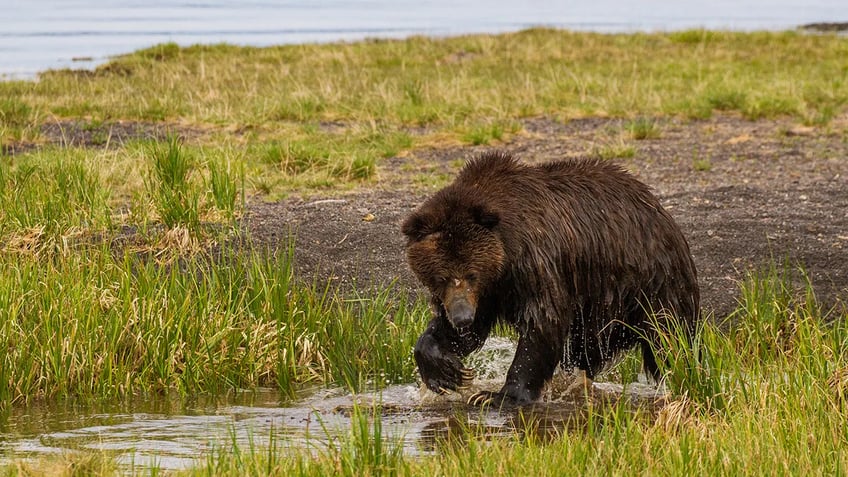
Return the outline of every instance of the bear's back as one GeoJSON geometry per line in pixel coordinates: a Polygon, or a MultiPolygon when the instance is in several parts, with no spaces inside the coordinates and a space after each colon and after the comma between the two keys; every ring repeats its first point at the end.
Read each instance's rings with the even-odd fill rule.
{"type": "Polygon", "coordinates": [[[516,212],[525,219],[530,215],[544,216],[551,213],[579,210],[581,214],[617,210],[624,206],[628,210],[643,209],[652,214],[661,210],[659,203],[648,187],[618,165],[609,161],[597,159],[567,159],[536,165],[523,164],[507,153],[491,152],[470,160],[451,187],[458,191],[469,192],[485,202],[503,210],[516,212]]]}

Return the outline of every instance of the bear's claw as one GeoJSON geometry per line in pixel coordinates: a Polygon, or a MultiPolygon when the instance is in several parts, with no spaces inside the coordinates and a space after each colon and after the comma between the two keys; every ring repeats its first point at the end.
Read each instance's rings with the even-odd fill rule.
{"type": "Polygon", "coordinates": [[[468,405],[479,406],[479,407],[495,405],[502,406],[511,402],[510,398],[502,393],[489,391],[480,391],[468,397],[467,403],[468,405]]]}
{"type": "Polygon", "coordinates": [[[487,392],[479,392],[470,396],[467,401],[467,404],[475,406],[482,406],[489,403],[491,400],[491,398],[487,392]]]}
{"type": "Polygon", "coordinates": [[[468,368],[462,368],[461,373],[460,371],[461,377],[461,383],[457,386],[457,390],[465,390],[469,388],[471,383],[476,376],[476,372],[472,369],[468,368]]]}
{"type": "Polygon", "coordinates": [[[457,391],[467,389],[477,374],[472,369],[459,366],[453,367],[449,366],[447,362],[439,372],[431,372],[439,369],[434,367],[422,368],[432,371],[429,373],[422,373],[422,377],[426,386],[431,390],[439,394],[447,394],[452,391],[457,391]]]}
{"type": "Polygon", "coordinates": [[[434,391],[442,395],[447,394],[453,391],[461,391],[469,388],[471,382],[475,378],[476,374],[474,370],[470,368],[461,368],[459,372],[460,381],[456,384],[452,382],[450,383],[444,382],[438,385],[428,386],[434,391]]]}

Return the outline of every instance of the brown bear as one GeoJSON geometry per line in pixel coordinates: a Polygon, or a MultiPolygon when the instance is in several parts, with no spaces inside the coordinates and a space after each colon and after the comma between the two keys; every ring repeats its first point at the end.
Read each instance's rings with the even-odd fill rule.
{"type": "Polygon", "coordinates": [[[524,404],[537,400],[558,365],[583,369],[590,379],[619,353],[639,343],[646,372],[658,380],[660,372],[651,346],[657,346],[657,327],[675,320],[690,337],[699,318],[699,290],[695,267],[684,234],[646,186],[616,164],[601,160],[565,160],[534,166],[523,164],[507,153],[487,153],[468,162],[454,182],[428,199],[403,222],[402,231],[408,239],[406,250],[410,268],[430,292],[434,316],[417,342],[413,354],[424,384],[439,393],[464,387],[473,377],[473,371],[464,367],[460,359],[482,346],[496,322],[502,321],[514,327],[519,335],[515,357],[500,392],[480,392],[471,397],[470,403],[524,404]]]}

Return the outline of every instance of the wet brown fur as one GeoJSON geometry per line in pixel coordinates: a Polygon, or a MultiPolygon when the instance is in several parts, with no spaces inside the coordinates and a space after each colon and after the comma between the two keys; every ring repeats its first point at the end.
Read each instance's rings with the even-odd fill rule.
{"type": "Polygon", "coordinates": [[[424,382],[433,390],[461,388],[469,374],[459,359],[482,345],[495,322],[502,320],[514,326],[520,335],[516,356],[502,390],[491,396],[521,403],[536,400],[559,363],[584,369],[590,378],[617,354],[639,343],[642,347],[646,371],[658,377],[658,367],[650,346],[657,346],[652,318],[662,324],[665,315],[681,320],[690,334],[699,317],[699,292],[695,267],[682,232],[648,188],[616,164],[600,160],[565,160],[536,166],[524,165],[508,154],[488,153],[469,162],[452,184],[436,193],[407,218],[401,229],[408,238],[407,255],[411,268],[431,293],[435,316],[416,346],[415,355],[424,382]],[[457,297],[473,304],[473,322],[457,327],[448,305],[457,297]]]}

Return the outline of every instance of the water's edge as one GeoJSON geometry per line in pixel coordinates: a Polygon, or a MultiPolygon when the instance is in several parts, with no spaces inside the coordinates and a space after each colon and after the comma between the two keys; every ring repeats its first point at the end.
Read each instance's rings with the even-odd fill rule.
{"type": "Polygon", "coordinates": [[[421,2],[409,0],[334,1],[246,2],[227,2],[223,0],[196,2],[153,0],[140,4],[129,0],[112,0],[107,7],[96,1],[58,2],[50,0],[33,0],[26,2],[16,2],[1,9],[4,28],[0,30],[0,79],[28,79],[47,69],[91,69],[118,55],[166,42],[175,42],[181,45],[223,43],[258,46],[318,42],[349,41],[367,38],[405,38],[413,35],[446,36],[475,33],[498,33],[540,26],[599,32],[666,31],[696,28],[740,30],[785,30],[812,23],[836,23],[848,21],[848,8],[843,0],[783,1],[750,0],[705,2],[652,1],[649,9],[643,3],[620,0],[604,0],[593,2],[517,2],[505,0],[472,0],[459,3],[447,0],[421,2]]]}

